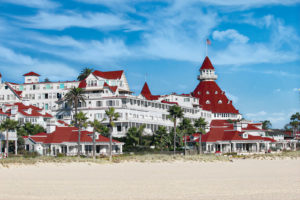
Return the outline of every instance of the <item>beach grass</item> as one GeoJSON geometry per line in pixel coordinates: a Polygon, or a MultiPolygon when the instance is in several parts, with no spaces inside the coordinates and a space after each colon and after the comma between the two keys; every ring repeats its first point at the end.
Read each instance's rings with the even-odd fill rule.
{"type": "Polygon", "coordinates": [[[300,159],[300,151],[284,151],[286,152],[263,154],[241,155],[217,155],[213,154],[191,155],[177,155],[155,154],[151,153],[135,154],[125,154],[114,156],[111,163],[107,157],[98,157],[95,159],[89,157],[65,156],[54,157],[52,156],[35,156],[31,157],[19,155],[20,156],[12,156],[8,158],[0,160],[0,164],[4,167],[8,167],[10,165],[32,165],[40,163],[62,163],[81,162],[101,164],[132,162],[146,163],[149,162],[174,162],[178,161],[207,162],[216,162],[220,161],[227,162],[233,161],[239,159],[257,159],[262,160],[291,159],[300,159]]]}

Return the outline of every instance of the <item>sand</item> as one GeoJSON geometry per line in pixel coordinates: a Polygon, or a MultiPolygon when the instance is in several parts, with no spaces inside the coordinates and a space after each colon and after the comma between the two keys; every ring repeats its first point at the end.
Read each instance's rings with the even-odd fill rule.
{"type": "Polygon", "coordinates": [[[138,200],[149,199],[159,200],[162,199],[185,199],[192,200],[207,199],[211,200],[216,199],[232,199],[245,200],[252,199],[285,200],[300,199],[300,160],[234,160],[234,162],[214,162],[210,163],[192,162],[158,163],[140,163],[98,164],[79,163],[59,164],[43,164],[23,166],[11,166],[8,168],[0,167],[0,200],[26,200],[37,199],[47,200],[60,199],[69,200],[80,199],[84,200],[127,199],[134,199],[138,200]]]}

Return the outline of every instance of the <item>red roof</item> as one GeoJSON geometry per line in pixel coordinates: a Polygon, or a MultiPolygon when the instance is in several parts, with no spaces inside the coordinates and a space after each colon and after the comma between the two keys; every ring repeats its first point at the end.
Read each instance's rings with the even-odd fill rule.
{"type": "Polygon", "coordinates": [[[178,105],[178,103],[176,102],[171,102],[163,100],[162,99],[161,103],[171,104],[175,104],[178,105]]]}
{"type": "MultiPolygon", "coordinates": [[[[37,107],[32,105],[27,106],[20,102],[18,102],[11,105],[5,105],[8,106],[18,106],[18,113],[24,115],[24,116],[33,117],[39,117],[48,118],[52,118],[53,116],[47,113],[43,114],[41,112],[43,109],[37,107]],[[31,113],[25,112],[29,109],[31,109],[31,113]]],[[[7,115],[11,115],[11,109],[9,109],[6,113],[7,115]]],[[[3,112],[1,108],[0,110],[0,113],[3,112]]]]}
{"type": "MultiPolygon", "coordinates": [[[[78,129],[75,127],[56,127],[56,130],[52,133],[48,134],[44,133],[40,133],[36,135],[32,136],[28,136],[36,142],[41,142],[47,144],[51,144],[53,143],[57,144],[67,142],[77,143],[78,141],[78,129]]],[[[87,142],[91,143],[92,141],[92,132],[85,131],[81,131],[81,135],[80,140],[82,142],[87,142]]],[[[105,143],[109,142],[109,138],[100,135],[98,139],[96,139],[96,142],[105,142],[105,143]]],[[[115,140],[111,140],[115,143],[119,143],[119,141],[115,140]]],[[[26,138],[28,137],[23,137],[26,138]]]]}
{"type": "Polygon", "coordinates": [[[152,95],[152,94],[147,83],[146,81],[141,92],[142,97],[143,96],[148,100],[158,100],[160,96],[158,95],[152,95]]]}
{"type": "Polygon", "coordinates": [[[34,72],[30,72],[23,75],[24,76],[40,76],[40,75],[34,72]]]}
{"type": "Polygon", "coordinates": [[[123,70],[117,71],[113,71],[103,72],[96,70],[93,73],[93,75],[101,77],[107,79],[121,79],[122,75],[124,71],[123,70]]]}
{"type": "Polygon", "coordinates": [[[9,85],[11,84],[5,83],[14,94],[17,94],[15,95],[19,98],[22,98],[21,94],[22,96],[22,91],[18,91],[14,89],[14,88],[9,85]]]}
{"type": "Polygon", "coordinates": [[[225,92],[222,91],[215,81],[201,81],[196,88],[193,93],[193,97],[199,98],[199,103],[205,111],[206,110],[210,110],[214,113],[232,113],[237,114],[240,112],[232,105],[232,101],[231,101],[226,97],[225,92]]]}
{"type": "Polygon", "coordinates": [[[116,92],[116,91],[118,87],[119,86],[111,86],[109,85],[105,82],[103,86],[106,87],[108,87],[111,91],[116,92]]]}
{"type": "Polygon", "coordinates": [[[77,87],[82,88],[86,88],[87,85],[86,80],[82,80],[79,84],[79,86],[77,87]]]}
{"type": "Polygon", "coordinates": [[[215,70],[214,69],[214,68],[209,58],[206,56],[204,60],[200,69],[200,70],[209,69],[215,70]]]}

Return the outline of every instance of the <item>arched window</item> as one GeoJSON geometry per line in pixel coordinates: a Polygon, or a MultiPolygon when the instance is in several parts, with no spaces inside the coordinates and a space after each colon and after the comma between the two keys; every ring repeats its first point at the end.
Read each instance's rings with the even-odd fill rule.
{"type": "Polygon", "coordinates": [[[207,99],[206,104],[210,104],[210,101],[208,100],[207,99]]]}
{"type": "Polygon", "coordinates": [[[219,99],[218,104],[222,104],[222,100],[220,100],[219,99]]]}
{"type": "Polygon", "coordinates": [[[215,91],[215,94],[218,94],[218,91],[215,91]]]}
{"type": "Polygon", "coordinates": [[[206,94],[210,94],[209,91],[206,91],[206,94]]]}

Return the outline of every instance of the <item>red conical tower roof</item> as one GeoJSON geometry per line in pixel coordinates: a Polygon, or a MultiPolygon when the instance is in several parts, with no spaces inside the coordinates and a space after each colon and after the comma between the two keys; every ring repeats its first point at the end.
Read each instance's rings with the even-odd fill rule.
{"type": "Polygon", "coordinates": [[[201,70],[210,69],[214,70],[214,68],[209,58],[206,56],[200,69],[201,70]]]}
{"type": "Polygon", "coordinates": [[[158,100],[160,96],[158,95],[152,95],[152,94],[147,83],[146,81],[141,92],[142,97],[143,96],[148,100],[158,100]]]}

